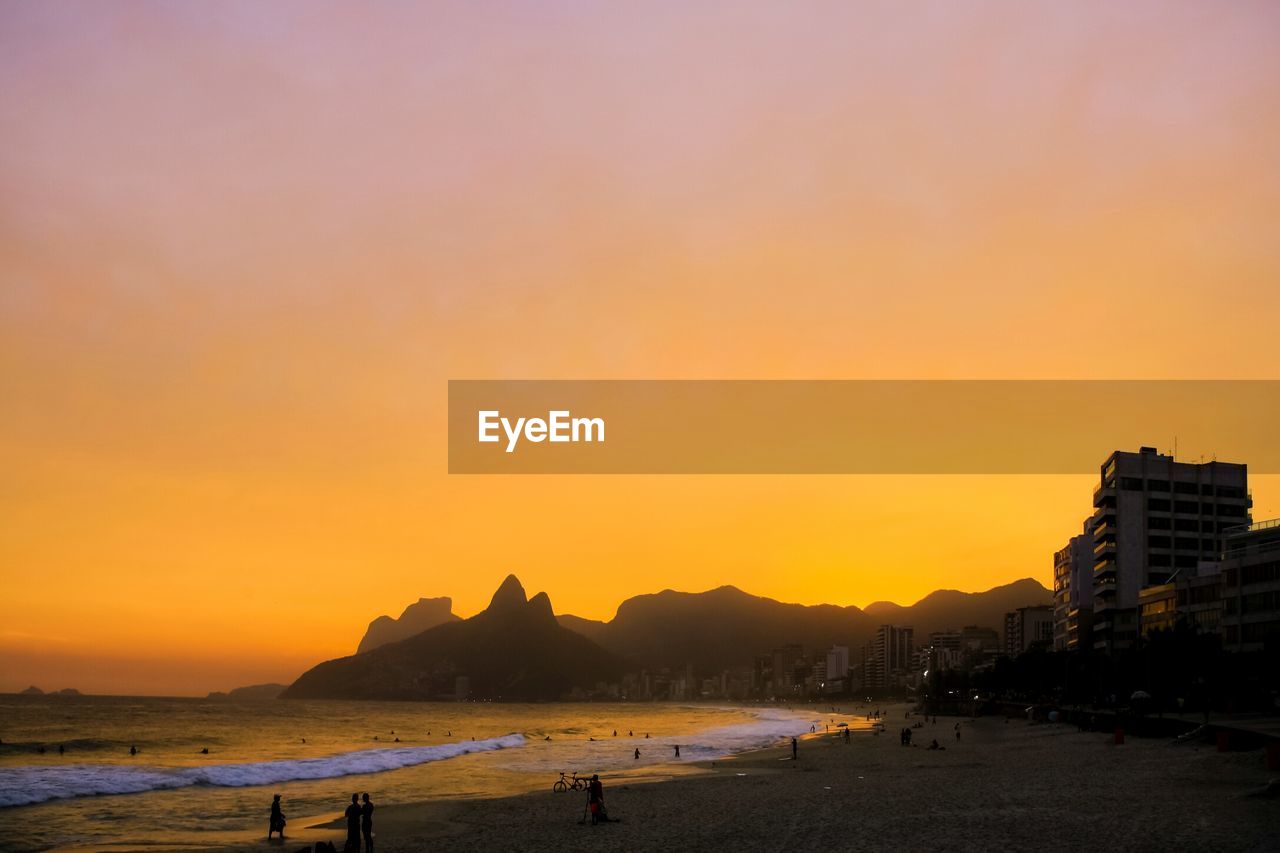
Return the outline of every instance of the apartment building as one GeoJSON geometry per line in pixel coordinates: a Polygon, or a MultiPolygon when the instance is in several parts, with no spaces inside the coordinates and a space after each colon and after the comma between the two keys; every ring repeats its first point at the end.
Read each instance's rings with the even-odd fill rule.
{"type": "Polygon", "coordinates": [[[1111,652],[1131,646],[1139,636],[1139,593],[1145,588],[1170,583],[1178,570],[1194,571],[1201,562],[1217,560],[1225,530],[1248,522],[1251,500],[1248,493],[1246,465],[1227,462],[1185,463],[1145,446],[1135,453],[1116,450],[1100,467],[1100,481],[1094,492],[1093,539],[1093,648],[1111,652]]]}

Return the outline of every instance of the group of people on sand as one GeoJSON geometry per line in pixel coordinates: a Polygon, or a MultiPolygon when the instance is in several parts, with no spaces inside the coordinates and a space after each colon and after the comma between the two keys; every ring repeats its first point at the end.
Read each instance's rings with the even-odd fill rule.
{"type": "MultiPolygon", "coordinates": [[[[373,830],[372,817],[374,806],[368,793],[359,795],[352,793],[351,803],[345,810],[347,837],[343,849],[345,853],[360,853],[362,836],[366,853],[373,853],[373,830]]],[[[280,839],[284,839],[286,820],[281,804],[281,795],[276,794],[271,805],[268,838],[269,842],[273,834],[278,833],[280,839]]]]}

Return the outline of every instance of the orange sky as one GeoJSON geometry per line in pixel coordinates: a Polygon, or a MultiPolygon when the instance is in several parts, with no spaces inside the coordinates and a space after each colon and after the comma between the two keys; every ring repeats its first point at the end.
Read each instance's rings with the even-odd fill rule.
{"type": "MultiPolygon", "coordinates": [[[[607,618],[622,597],[663,588],[700,589],[728,583],[785,600],[863,604],[882,597],[908,602],[939,586],[978,590],[1025,575],[1049,582],[1052,556],[1089,511],[1090,477],[448,477],[444,435],[448,378],[1275,378],[1280,216],[1280,10],[1270,3],[926,4],[735,5],[734,14],[652,3],[626,10],[567,3],[364,5],[7,2],[0,6],[0,618],[0,687],[187,694],[292,676],[316,660],[353,650],[367,621],[425,595],[453,595],[456,613],[475,613],[508,571],[550,594],[558,611],[607,618]]],[[[1280,516],[1280,477],[1253,477],[1256,518],[1280,516]]]]}

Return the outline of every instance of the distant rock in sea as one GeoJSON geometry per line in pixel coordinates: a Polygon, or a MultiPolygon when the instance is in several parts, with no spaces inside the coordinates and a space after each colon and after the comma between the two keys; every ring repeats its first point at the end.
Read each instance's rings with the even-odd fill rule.
{"type": "Polygon", "coordinates": [[[390,643],[406,639],[438,625],[459,620],[458,616],[452,613],[452,602],[450,597],[421,598],[406,608],[397,620],[384,614],[372,621],[358,646],[357,654],[361,654],[390,643]]]}
{"type": "Polygon", "coordinates": [[[22,691],[20,695],[29,695],[36,696],[45,695],[43,690],[35,686],[31,686],[22,691]]]}
{"type": "Polygon", "coordinates": [[[83,695],[80,691],[74,688],[65,688],[56,692],[54,695],[69,697],[74,697],[83,695]]]}
{"type": "Polygon", "coordinates": [[[235,688],[228,692],[210,692],[206,698],[231,700],[252,701],[273,700],[279,697],[287,686],[279,683],[265,683],[261,684],[235,688]]]}
{"type": "Polygon", "coordinates": [[[553,700],[567,697],[577,690],[591,690],[598,682],[616,680],[626,668],[622,659],[556,622],[548,596],[542,592],[529,599],[514,574],[503,582],[486,610],[470,618],[438,625],[406,639],[380,646],[364,653],[328,661],[306,672],[282,694],[286,698],[383,699],[475,699],[515,701],[553,700]]]}

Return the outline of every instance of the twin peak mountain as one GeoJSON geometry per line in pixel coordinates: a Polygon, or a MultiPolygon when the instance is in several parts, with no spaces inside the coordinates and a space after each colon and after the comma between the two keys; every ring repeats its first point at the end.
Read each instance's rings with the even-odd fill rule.
{"type": "Polygon", "coordinates": [[[355,655],[324,662],[306,672],[282,694],[288,698],[407,700],[452,699],[463,695],[497,701],[542,701],[559,699],[603,682],[619,681],[624,672],[689,667],[709,673],[751,663],[754,656],[789,643],[800,643],[810,650],[842,645],[855,649],[868,641],[880,623],[913,624],[917,636],[965,625],[1001,626],[1004,613],[1019,607],[1051,603],[1051,593],[1034,579],[1024,579],[980,593],[939,590],[909,607],[879,601],[866,608],[789,604],[747,594],[729,585],[698,594],[667,591],[627,599],[609,623],[554,613],[546,592],[528,598],[517,577],[508,575],[485,610],[466,620],[454,615],[450,598],[424,598],[409,606],[398,620],[383,615],[371,623],[355,655]]]}

